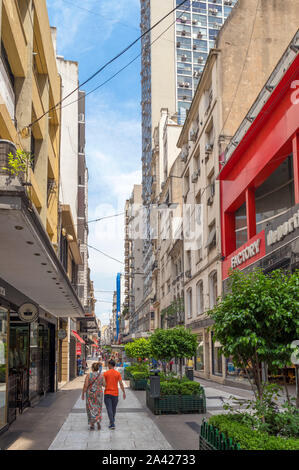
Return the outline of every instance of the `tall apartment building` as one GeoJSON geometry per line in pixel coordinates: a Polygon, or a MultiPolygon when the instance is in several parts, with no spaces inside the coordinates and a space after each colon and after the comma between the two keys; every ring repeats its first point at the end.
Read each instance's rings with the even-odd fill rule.
{"type": "Polygon", "coordinates": [[[143,244],[139,233],[141,229],[140,217],[142,210],[142,185],[134,185],[131,198],[126,201],[125,208],[125,272],[124,277],[125,287],[125,291],[123,315],[126,323],[123,337],[124,343],[134,337],[138,337],[139,318],[137,313],[139,306],[142,302],[143,298],[143,283],[142,262],[143,258],[142,253],[143,244]]]}
{"type": "MultiPolygon", "coordinates": [[[[161,108],[168,108],[170,115],[178,114],[178,123],[183,124],[203,69],[209,50],[213,46],[219,30],[235,4],[237,0],[212,0],[188,1],[149,33],[142,38],[142,68],[141,72],[142,94],[142,189],[143,203],[147,210],[146,219],[146,236],[144,242],[144,309],[150,311],[150,296],[152,284],[151,267],[154,261],[151,241],[150,212],[152,181],[151,170],[151,163],[153,147],[153,132],[159,121],[161,108]]],[[[183,1],[179,0],[141,0],[141,29],[142,33],[147,30],[183,1]]]]}

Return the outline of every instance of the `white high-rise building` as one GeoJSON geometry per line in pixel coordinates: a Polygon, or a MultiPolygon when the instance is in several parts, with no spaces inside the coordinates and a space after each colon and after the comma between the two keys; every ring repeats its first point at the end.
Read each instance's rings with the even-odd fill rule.
{"type": "MultiPolygon", "coordinates": [[[[153,132],[160,119],[161,108],[166,108],[171,116],[177,113],[177,124],[183,124],[202,73],[210,49],[214,46],[215,40],[221,27],[231,12],[238,0],[210,0],[194,1],[188,0],[170,15],[142,39],[142,66],[141,70],[142,94],[142,191],[143,204],[148,208],[146,224],[147,239],[144,243],[143,253],[144,259],[144,302],[148,297],[151,291],[151,267],[153,262],[151,241],[150,220],[151,190],[152,186],[151,165],[153,146],[153,132]]],[[[183,0],[141,0],[141,30],[143,34],[169,12],[181,4],[183,0]]]]}

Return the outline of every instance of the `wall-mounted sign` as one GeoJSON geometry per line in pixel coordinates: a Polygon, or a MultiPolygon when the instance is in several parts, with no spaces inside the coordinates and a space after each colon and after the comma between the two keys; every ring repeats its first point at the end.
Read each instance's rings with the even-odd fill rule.
{"type": "Polygon", "coordinates": [[[237,254],[231,258],[231,267],[232,269],[244,263],[249,259],[253,257],[259,253],[260,252],[260,248],[261,240],[259,237],[258,239],[248,246],[247,246],[241,251],[237,254]]]}
{"type": "Polygon", "coordinates": [[[276,230],[270,230],[268,234],[267,235],[267,246],[272,245],[279,242],[280,241],[286,236],[293,232],[295,230],[299,228],[299,209],[295,214],[283,223],[282,224],[278,226],[276,230]]]}
{"type": "Polygon", "coordinates": [[[77,343],[76,346],[76,355],[79,356],[80,356],[82,352],[81,343],[77,343]]]}
{"type": "Polygon", "coordinates": [[[246,243],[228,256],[222,263],[222,272],[223,280],[229,277],[230,270],[237,269],[243,269],[252,264],[262,257],[266,255],[265,232],[264,230],[253,237],[246,243]]]}
{"type": "Polygon", "coordinates": [[[29,323],[33,322],[37,320],[39,316],[39,311],[37,306],[31,303],[24,303],[19,307],[18,312],[19,318],[24,322],[29,322],[29,323]]]}
{"type": "Polygon", "coordinates": [[[6,295],[6,291],[5,288],[1,287],[0,288],[0,294],[1,296],[5,296],[6,295]]]}
{"type": "Polygon", "coordinates": [[[58,339],[62,340],[66,338],[67,337],[67,333],[65,329],[62,328],[58,330],[58,339]]]}

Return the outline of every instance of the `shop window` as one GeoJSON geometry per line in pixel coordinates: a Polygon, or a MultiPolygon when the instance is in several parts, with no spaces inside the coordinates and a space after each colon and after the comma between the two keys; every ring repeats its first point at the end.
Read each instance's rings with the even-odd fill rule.
{"type": "Polygon", "coordinates": [[[198,344],[196,352],[196,356],[194,358],[194,366],[195,370],[199,371],[203,371],[204,369],[204,347],[203,334],[199,334],[198,337],[198,344]]]}
{"type": "Polygon", "coordinates": [[[223,372],[222,363],[222,356],[220,352],[220,348],[221,346],[219,342],[214,340],[213,335],[213,331],[212,333],[212,371],[213,375],[220,376],[222,376],[222,370],[223,372]]]}
{"type": "Polygon", "coordinates": [[[257,233],[261,232],[266,226],[267,222],[277,217],[295,204],[294,191],[294,180],[293,161],[292,154],[283,161],[283,162],[255,192],[256,217],[257,229],[257,233]]]}

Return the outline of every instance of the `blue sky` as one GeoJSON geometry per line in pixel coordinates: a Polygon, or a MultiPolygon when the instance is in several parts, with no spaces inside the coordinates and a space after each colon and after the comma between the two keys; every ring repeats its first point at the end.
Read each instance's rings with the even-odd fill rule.
{"type": "MultiPolygon", "coordinates": [[[[86,155],[89,174],[89,220],[123,211],[126,198],[130,197],[133,185],[141,183],[141,166],[140,57],[135,62],[110,82],[86,98],[86,155]]],[[[57,27],[57,53],[68,60],[78,61],[79,65],[80,83],[140,35],[140,0],[47,0],[50,25],[57,27]]],[[[123,244],[124,220],[122,216],[89,225],[89,244],[94,246],[118,259],[123,261],[123,244]]],[[[91,277],[94,282],[95,290],[115,290],[116,273],[124,270],[122,265],[105,257],[89,248],[89,262],[91,270],[91,277]]],[[[87,92],[94,88],[140,53],[140,42],[102,73],[82,88],[87,92]]],[[[97,301],[96,312],[103,324],[108,323],[112,304],[97,301]]],[[[113,294],[96,292],[96,298],[111,301],[113,294]]]]}

